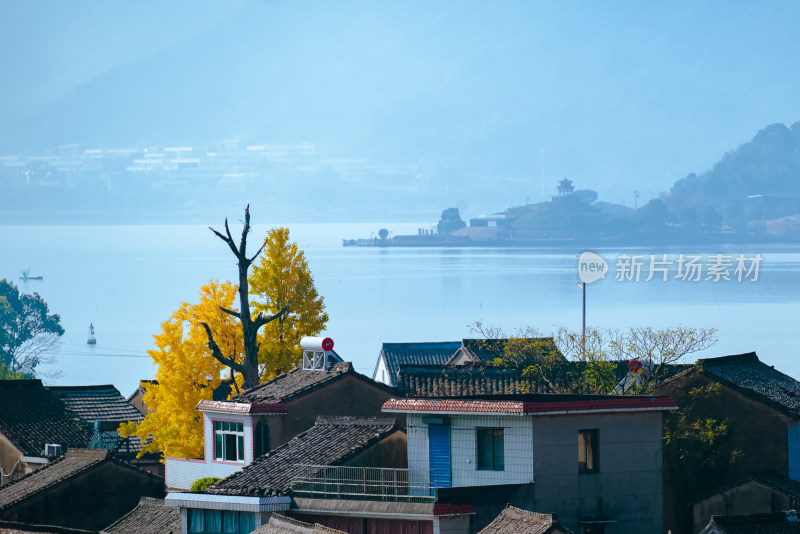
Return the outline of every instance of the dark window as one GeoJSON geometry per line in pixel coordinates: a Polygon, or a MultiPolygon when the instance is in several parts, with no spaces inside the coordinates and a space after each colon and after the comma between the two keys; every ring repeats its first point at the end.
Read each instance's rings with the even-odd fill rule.
{"type": "Polygon", "coordinates": [[[269,439],[268,426],[267,422],[262,420],[255,425],[254,434],[254,456],[257,457],[269,452],[269,439]]]}
{"type": "Polygon", "coordinates": [[[504,470],[504,430],[501,428],[477,428],[477,468],[480,470],[504,470]]]}
{"type": "Polygon", "coordinates": [[[578,430],[578,467],[580,473],[589,473],[598,471],[598,430],[595,429],[591,430],[578,430]]]}
{"type": "Polygon", "coordinates": [[[188,520],[187,531],[191,534],[248,534],[255,529],[255,514],[246,512],[193,509],[188,509],[188,520]]]}
{"type": "Polygon", "coordinates": [[[605,524],[583,524],[582,527],[582,534],[605,534],[605,524]]]}
{"type": "Polygon", "coordinates": [[[244,442],[243,423],[239,422],[219,421],[214,421],[214,427],[215,439],[214,456],[216,460],[233,461],[244,461],[244,442]]]}

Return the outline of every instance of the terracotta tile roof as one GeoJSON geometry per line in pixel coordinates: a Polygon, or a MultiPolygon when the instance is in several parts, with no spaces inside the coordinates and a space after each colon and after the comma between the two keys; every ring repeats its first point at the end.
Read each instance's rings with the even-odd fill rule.
{"type": "Polygon", "coordinates": [[[724,516],[712,516],[710,522],[701,533],[712,532],[723,534],[800,534],[800,519],[794,510],[785,512],[724,516]]]}
{"type": "Polygon", "coordinates": [[[398,385],[397,377],[402,365],[444,365],[455,353],[461,346],[461,342],[422,342],[418,343],[383,343],[380,355],[385,363],[389,379],[392,385],[398,385]]]}
{"type": "Polygon", "coordinates": [[[252,534],[346,534],[345,532],[318,524],[306,523],[293,518],[273,513],[268,523],[256,529],[252,534]]]}
{"type": "Polygon", "coordinates": [[[698,360],[698,366],[702,373],[707,376],[777,409],[789,415],[800,418],[800,382],[789,376],[760,361],[755,352],[750,353],[698,360]]]}
{"type": "Polygon", "coordinates": [[[107,450],[89,449],[72,449],[64,456],[53,461],[36,471],[0,487],[0,512],[39,493],[68,480],[107,460],[109,455],[107,450]]]}
{"type": "Polygon", "coordinates": [[[241,470],[207,489],[207,493],[217,494],[263,496],[286,494],[289,490],[296,471],[295,464],[318,465],[336,465],[345,461],[371,445],[389,435],[397,429],[395,418],[319,416],[313,427],[298,435],[282,446],[258,458],[252,463],[241,470]]]}
{"type": "Polygon", "coordinates": [[[558,521],[556,514],[545,514],[533,512],[514,507],[509,505],[488,525],[478,533],[481,534],[573,534],[571,531],[561,525],[558,521]]]}
{"type": "Polygon", "coordinates": [[[131,421],[139,421],[143,419],[143,415],[129,403],[113,385],[90,385],[88,386],[52,386],[47,388],[59,397],[69,410],[85,422],[92,423],[97,420],[122,422],[131,421]]]}
{"type": "Polygon", "coordinates": [[[280,375],[269,381],[241,393],[231,398],[230,401],[244,403],[253,402],[269,404],[283,403],[307,393],[324,385],[348,375],[363,376],[354,371],[352,362],[341,362],[333,365],[330,369],[325,371],[317,370],[306,370],[297,368],[280,375]]]}
{"type": "Polygon", "coordinates": [[[443,414],[452,413],[498,414],[519,415],[547,415],[564,414],[675,410],[678,406],[668,397],[649,397],[606,395],[580,395],[534,394],[535,395],[497,396],[493,399],[486,398],[472,399],[422,399],[418,398],[390,399],[382,406],[382,411],[408,413],[416,412],[439,413],[443,414]]]}
{"type": "Polygon", "coordinates": [[[89,443],[90,434],[83,424],[77,420],[74,415],[68,412],[59,398],[52,392],[43,386],[40,380],[0,380],[0,434],[4,435],[14,446],[27,456],[42,456],[44,449],[44,445],[50,443],[61,444],[64,448],[85,447],[89,443]]]}
{"type": "Polygon", "coordinates": [[[131,511],[103,530],[103,534],[181,534],[181,518],[180,507],[164,506],[164,500],[147,497],[142,497],[138,505],[131,511]]]}

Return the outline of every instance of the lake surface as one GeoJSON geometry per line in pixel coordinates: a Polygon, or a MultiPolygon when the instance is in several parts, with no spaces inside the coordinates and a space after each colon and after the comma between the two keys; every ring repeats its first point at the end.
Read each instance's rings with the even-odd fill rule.
{"type": "MultiPolygon", "coordinates": [[[[304,249],[320,294],[324,296],[330,319],[326,334],[334,339],[337,352],[371,377],[382,342],[453,341],[475,336],[468,326],[478,320],[510,331],[530,325],[548,333],[560,327],[581,328],[581,289],[577,284],[577,256],[584,250],[492,248],[342,248],[342,239],[368,236],[384,226],[397,234],[415,233],[420,223],[290,224],[292,238],[304,249]]],[[[48,384],[73,385],[113,383],[127,397],[141,380],[154,377],[155,369],[147,353],[161,324],[184,301],[196,302],[200,287],[211,279],[236,277],[235,259],[224,244],[204,226],[0,226],[0,276],[14,280],[23,292],[40,292],[67,329],[54,363],[41,368],[46,372],[61,371],[58,377],[44,379],[48,384]],[[44,275],[44,281],[19,281],[19,271],[30,266],[32,275],[44,275]],[[96,328],[97,346],[86,345],[90,321],[96,328]]],[[[611,271],[606,278],[587,286],[587,325],[605,328],[690,326],[718,328],[719,343],[699,356],[707,357],[756,351],[764,361],[793,376],[800,377],[797,347],[800,336],[800,246],[713,246],[702,247],[643,249],[593,249],[608,261],[611,271]],[[650,253],[675,262],[680,254],[712,255],[720,253],[732,255],[731,280],[687,282],[674,279],[675,264],[666,283],[658,276],[646,283],[650,253]],[[620,254],[644,255],[641,281],[615,281],[615,267],[620,254]],[[758,280],[737,282],[733,270],[738,254],[752,257],[762,255],[758,280]]],[[[251,243],[258,242],[271,225],[256,225],[251,243]]]]}

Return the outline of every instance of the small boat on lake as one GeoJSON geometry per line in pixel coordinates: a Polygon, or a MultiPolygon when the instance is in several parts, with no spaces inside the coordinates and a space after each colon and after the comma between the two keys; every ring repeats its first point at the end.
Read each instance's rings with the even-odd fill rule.
{"type": "Polygon", "coordinates": [[[87,340],[87,344],[91,345],[95,345],[96,343],[96,339],[94,330],[93,323],[90,323],[89,332],[89,336],[87,340]]]}
{"type": "Polygon", "coordinates": [[[31,268],[27,268],[21,272],[20,277],[23,281],[34,280],[43,280],[43,276],[31,276],[30,273],[31,268]]]}

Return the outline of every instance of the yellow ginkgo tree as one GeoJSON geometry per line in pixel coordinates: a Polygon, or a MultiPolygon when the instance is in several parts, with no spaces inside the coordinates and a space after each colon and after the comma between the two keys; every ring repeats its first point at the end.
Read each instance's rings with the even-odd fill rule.
{"type": "Polygon", "coordinates": [[[207,345],[207,337],[201,322],[214,329],[217,342],[227,354],[243,354],[241,327],[235,318],[221,310],[219,306],[234,309],[238,287],[228,281],[213,280],[201,288],[199,304],[183,303],[161,326],[161,332],[154,336],[155,348],[148,352],[157,368],[155,382],[148,384],[143,400],[151,411],[141,423],[130,422],[119,427],[122,437],[136,435],[144,444],[150,435],[153,439],[144,446],[143,452],[163,452],[166,456],[185,457],[200,457],[203,450],[203,432],[202,421],[195,407],[200,400],[211,400],[215,389],[225,380],[233,382],[234,388],[241,386],[241,376],[234,373],[213,357],[207,345]]]}
{"type": "Polygon", "coordinates": [[[143,442],[152,437],[142,452],[163,452],[167,457],[200,457],[203,450],[203,433],[202,420],[195,408],[199,401],[212,399],[213,392],[225,381],[231,386],[219,391],[235,393],[253,382],[265,381],[296,366],[301,357],[299,342],[303,336],[313,336],[322,332],[328,319],[322,298],[317,291],[303,252],[289,237],[289,231],[283,227],[270,230],[258,254],[246,257],[246,238],[250,230],[248,209],[240,245],[234,244],[226,221],[224,234],[217,232],[235,252],[239,261],[240,280],[246,275],[241,285],[213,280],[201,288],[199,304],[184,303],[162,325],[160,334],[154,336],[156,348],[148,352],[157,366],[156,382],[148,385],[143,399],[151,411],[141,423],[126,423],[119,428],[122,436],[137,435],[143,442]],[[263,255],[255,268],[248,273],[250,265],[263,250],[263,255]],[[241,313],[242,302],[246,303],[247,313],[241,313]]]}
{"type": "Polygon", "coordinates": [[[300,339],[305,336],[313,336],[322,332],[328,319],[323,300],[317,291],[303,251],[290,238],[288,228],[273,228],[268,233],[260,262],[252,271],[249,277],[250,294],[253,298],[252,306],[255,312],[272,316],[283,309],[288,309],[279,319],[265,324],[259,337],[259,348],[260,380],[265,381],[296,366],[302,355],[300,339]]]}

